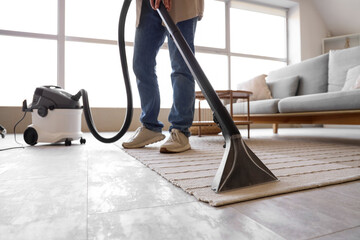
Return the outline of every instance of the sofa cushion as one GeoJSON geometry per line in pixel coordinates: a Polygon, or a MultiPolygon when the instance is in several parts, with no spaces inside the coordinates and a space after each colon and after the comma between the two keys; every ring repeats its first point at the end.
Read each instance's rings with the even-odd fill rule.
{"type": "Polygon", "coordinates": [[[250,97],[251,101],[267,99],[272,99],[271,94],[269,89],[266,83],[265,79],[267,75],[263,74],[258,76],[257,76],[245,82],[242,82],[237,85],[237,89],[240,90],[250,91],[253,93],[250,97]]]}
{"type": "Polygon", "coordinates": [[[284,78],[294,76],[299,76],[300,79],[298,88],[297,95],[302,95],[318,93],[327,92],[328,78],[328,63],[329,55],[325,54],[320,56],[306,60],[302,62],[290,65],[281,69],[273,71],[269,73],[267,78],[268,82],[272,82],[284,78]]]}
{"type": "Polygon", "coordinates": [[[349,110],[360,109],[360,88],[355,90],[345,91],[340,91],[328,93],[323,93],[292,97],[286,98],[279,101],[279,109],[280,113],[301,112],[325,111],[340,110],[349,110]]]}
{"type": "Polygon", "coordinates": [[[350,90],[355,88],[355,84],[358,77],[360,77],[360,65],[357,66],[352,68],[347,71],[347,73],[345,83],[342,89],[342,91],[350,90]]]}
{"type": "Polygon", "coordinates": [[[360,46],[341,50],[331,50],[329,54],[329,84],[328,88],[329,92],[340,91],[343,87],[346,79],[347,71],[352,68],[360,64],[360,46]]]}
{"type": "MultiPolygon", "coordinates": [[[[250,101],[250,114],[269,114],[278,113],[278,103],[280,99],[268,99],[266,100],[250,101]]],[[[239,114],[247,114],[247,102],[239,102],[233,104],[233,113],[234,115],[239,114]]],[[[226,105],[227,110],[230,111],[230,105],[226,105]]]]}
{"type": "Polygon", "coordinates": [[[267,83],[271,92],[272,97],[280,99],[292,96],[295,96],[298,88],[299,82],[299,76],[293,76],[291,77],[283,78],[276,81],[270,82],[267,83]]]}

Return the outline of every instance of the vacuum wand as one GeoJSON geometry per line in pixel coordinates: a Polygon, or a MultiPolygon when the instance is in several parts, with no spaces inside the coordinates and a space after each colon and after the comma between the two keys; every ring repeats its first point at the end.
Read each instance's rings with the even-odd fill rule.
{"type": "Polygon", "coordinates": [[[277,181],[276,177],[251,150],[245,143],[242,138],[239,131],[226,108],[221,102],[191,50],[185,39],[167,11],[163,3],[161,1],[160,6],[157,10],[167,29],[174,41],[189,69],[192,73],[211,108],[214,113],[214,116],[219,124],[226,142],[226,147],[225,152],[212,184],[212,188],[215,192],[219,192],[268,182],[277,181]]]}

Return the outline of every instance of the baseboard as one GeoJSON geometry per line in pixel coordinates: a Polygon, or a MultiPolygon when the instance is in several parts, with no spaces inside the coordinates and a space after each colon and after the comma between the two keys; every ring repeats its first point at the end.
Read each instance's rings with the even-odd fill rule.
{"type": "Polygon", "coordinates": [[[325,123],[324,128],[332,128],[347,129],[360,129],[360,125],[334,125],[326,124],[325,123]]]}

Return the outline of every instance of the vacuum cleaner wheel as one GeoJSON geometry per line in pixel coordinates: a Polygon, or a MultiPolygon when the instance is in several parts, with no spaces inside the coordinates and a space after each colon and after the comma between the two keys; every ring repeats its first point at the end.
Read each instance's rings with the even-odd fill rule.
{"type": "Polygon", "coordinates": [[[37,132],[34,128],[30,127],[29,127],[25,130],[24,135],[24,139],[26,143],[33,146],[33,145],[37,144],[38,136],[37,132]]]}
{"type": "Polygon", "coordinates": [[[71,146],[72,144],[71,139],[68,139],[68,137],[65,141],[65,146],[71,146]]]}
{"type": "Polygon", "coordinates": [[[85,139],[81,137],[80,140],[80,144],[85,144],[86,143],[86,139],[85,139]]]}

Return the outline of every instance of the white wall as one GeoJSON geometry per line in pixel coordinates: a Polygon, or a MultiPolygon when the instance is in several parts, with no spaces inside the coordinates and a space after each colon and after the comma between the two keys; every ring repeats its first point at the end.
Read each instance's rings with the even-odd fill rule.
{"type": "Polygon", "coordinates": [[[335,36],[358,33],[360,32],[360,0],[289,0],[296,4],[295,6],[291,6],[289,12],[289,53],[290,63],[294,63],[300,60],[303,60],[317,56],[322,54],[322,40],[330,35],[335,36]],[[296,49],[299,44],[297,41],[300,41],[300,49],[296,49]]]}
{"type": "Polygon", "coordinates": [[[291,0],[294,2],[299,3],[295,6],[291,7],[288,14],[289,20],[289,62],[290,64],[305,60],[322,54],[322,39],[326,37],[328,33],[328,29],[314,4],[313,0],[291,0]]]}
{"type": "Polygon", "coordinates": [[[301,42],[301,60],[305,60],[322,54],[322,41],[327,35],[328,31],[327,27],[324,22],[316,8],[314,4],[313,0],[301,0],[299,5],[300,9],[300,20],[301,42]]]}
{"type": "Polygon", "coordinates": [[[360,0],[312,0],[315,6],[319,12],[328,28],[332,36],[347,35],[347,34],[360,33],[360,0]]]}

